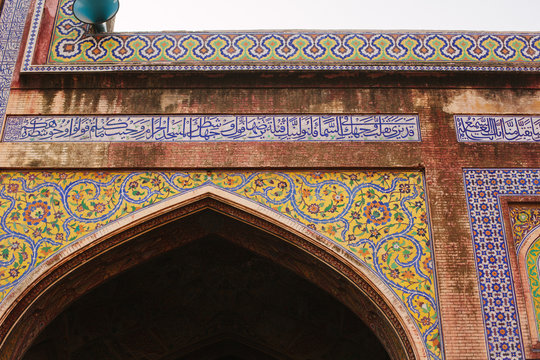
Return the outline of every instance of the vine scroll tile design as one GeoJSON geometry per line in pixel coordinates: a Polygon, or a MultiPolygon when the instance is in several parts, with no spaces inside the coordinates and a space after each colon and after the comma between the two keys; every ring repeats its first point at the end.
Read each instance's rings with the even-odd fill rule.
{"type": "Polygon", "coordinates": [[[309,172],[5,172],[0,174],[0,298],[4,298],[8,292],[41,263],[63,248],[72,244],[99,228],[160,201],[183,194],[204,185],[215,186],[259,204],[293,219],[319,233],[340,246],[363,263],[392,290],[408,310],[421,335],[430,359],[442,359],[440,330],[430,231],[423,173],[417,172],[316,171],[309,172]]]}

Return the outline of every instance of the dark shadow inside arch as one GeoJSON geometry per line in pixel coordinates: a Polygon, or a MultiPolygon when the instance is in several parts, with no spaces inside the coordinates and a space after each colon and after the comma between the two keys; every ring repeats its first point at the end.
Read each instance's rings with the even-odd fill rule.
{"type": "Polygon", "coordinates": [[[335,269],[332,258],[321,259],[313,253],[318,251],[282,229],[259,218],[213,200],[193,204],[187,215],[168,222],[174,214],[163,221],[168,223],[156,226],[155,221],[147,231],[139,229],[95,245],[95,251],[85,250],[49,275],[60,274],[36,295],[26,295],[33,300],[30,305],[25,305],[25,297],[20,302],[26,309],[13,326],[0,349],[12,353],[7,359],[41,360],[128,359],[183,360],[334,359],[414,359],[410,342],[388,307],[373,293],[366,295],[365,284],[356,284],[335,269]]]}
{"type": "Polygon", "coordinates": [[[366,325],[352,312],[321,289],[288,270],[261,256],[214,235],[202,238],[135,267],[100,286],[79,299],[57,317],[36,340],[24,360],[64,359],[82,360],[111,359],[231,360],[326,359],[389,359],[382,345],[366,325]],[[227,342],[211,340],[227,337],[227,342]]]}

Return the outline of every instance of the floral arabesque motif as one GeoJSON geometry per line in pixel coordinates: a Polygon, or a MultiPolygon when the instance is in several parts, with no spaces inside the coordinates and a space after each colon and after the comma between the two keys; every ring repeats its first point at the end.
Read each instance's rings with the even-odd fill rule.
{"type": "Polygon", "coordinates": [[[46,222],[47,217],[50,215],[50,207],[45,201],[39,200],[31,203],[27,205],[26,209],[24,211],[24,220],[30,225],[36,225],[41,222],[46,222]]]}
{"type": "Polygon", "coordinates": [[[285,215],[317,231],[350,252],[368,267],[396,293],[415,320],[431,359],[442,359],[437,302],[423,176],[420,172],[363,172],[359,171],[285,172],[263,172],[10,172],[0,173],[0,216],[2,223],[0,235],[0,293],[1,299],[29,272],[57,251],[101,227],[143,208],[204,185],[212,185],[244,197],[285,215]]]}
{"type": "Polygon", "coordinates": [[[522,242],[532,230],[540,225],[540,209],[534,208],[513,207],[509,209],[513,236],[516,247],[520,248],[522,242]]]}
{"type": "Polygon", "coordinates": [[[373,201],[367,205],[364,209],[364,213],[366,217],[368,222],[380,225],[384,225],[391,219],[388,204],[378,201],[373,201]]]}
{"type": "Polygon", "coordinates": [[[533,304],[534,309],[534,314],[536,321],[536,325],[538,333],[540,334],[540,279],[539,275],[538,262],[540,255],[540,238],[536,239],[529,249],[526,255],[526,260],[527,276],[529,283],[529,289],[528,289],[531,293],[531,297],[533,304]]]}

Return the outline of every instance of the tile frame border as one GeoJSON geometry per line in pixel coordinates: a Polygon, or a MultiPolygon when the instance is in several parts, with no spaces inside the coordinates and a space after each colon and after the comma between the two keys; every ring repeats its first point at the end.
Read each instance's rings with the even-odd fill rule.
{"type": "MultiPolygon", "coordinates": [[[[474,253],[479,295],[484,327],[484,334],[488,355],[494,359],[525,359],[525,352],[521,325],[519,315],[514,278],[511,262],[511,253],[509,247],[508,230],[506,226],[503,213],[505,198],[528,197],[540,195],[540,169],[524,168],[463,168],[463,177],[470,233],[474,253]],[[503,330],[508,334],[514,333],[512,344],[515,350],[503,354],[497,349],[505,344],[496,338],[492,342],[493,334],[498,330],[489,324],[489,314],[486,310],[487,305],[481,303],[487,299],[494,299],[494,295],[490,295],[484,284],[485,280],[481,275],[481,264],[480,237],[476,231],[483,228],[473,224],[480,223],[480,219],[484,221],[486,228],[493,230],[493,235],[489,235],[495,243],[501,250],[495,264],[500,269],[507,268],[508,276],[503,284],[508,286],[507,294],[511,297],[503,298],[509,302],[508,311],[510,318],[514,318],[516,327],[503,330]],[[518,178],[509,178],[510,185],[499,184],[491,186],[487,183],[484,195],[480,195],[481,190],[477,193],[477,186],[471,183],[475,173],[479,179],[486,182],[490,179],[488,175],[492,174],[499,175],[506,174],[513,175],[522,174],[534,180],[530,181],[539,183],[529,186],[530,191],[526,191],[524,184],[522,188],[512,183],[517,183],[518,178]],[[492,216],[473,216],[474,202],[485,198],[483,204],[488,204],[487,209],[491,206],[492,210],[482,210],[492,216]],[[492,196],[492,192],[496,192],[496,196],[492,196]],[[470,179],[471,184],[467,185],[470,179]],[[500,226],[500,230],[496,229],[500,226]]],[[[480,209],[474,212],[480,213],[480,209]]],[[[507,346],[511,346],[509,340],[507,346]]]]}
{"type": "Polygon", "coordinates": [[[536,242],[530,237],[540,230],[540,225],[536,227],[524,237],[520,243],[516,245],[515,233],[513,229],[510,211],[515,208],[527,208],[536,209],[540,207],[540,193],[539,195],[521,196],[506,195],[500,198],[501,210],[505,229],[504,233],[508,242],[510,253],[509,259],[512,272],[516,281],[514,285],[518,297],[517,306],[519,314],[527,320],[520,322],[525,347],[525,351],[539,352],[540,348],[540,339],[538,335],[537,316],[534,308],[526,261],[530,248],[536,242]]]}
{"type": "MultiPolygon", "coordinates": [[[[365,61],[330,61],[326,64],[320,60],[311,62],[293,61],[242,61],[218,61],[208,62],[200,60],[184,65],[174,61],[170,64],[159,62],[153,65],[149,62],[136,62],[127,65],[106,63],[96,64],[89,63],[43,64],[37,65],[32,63],[45,0],[37,0],[31,23],[31,29],[26,48],[21,72],[90,72],[129,71],[250,71],[258,70],[263,71],[397,71],[427,72],[436,71],[487,71],[536,72],[540,71],[540,54],[538,60],[524,61],[474,61],[470,60],[442,61],[401,60],[365,61]]],[[[446,32],[442,31],[424,32],[413,31],[400,33],[396,31],[387,32],[364,32],[364,34],[370,34],[388,36],[392,34],[432,36],[454,35],[469,38],[473,36],[494,37],[507,35],[520,38],[528,35],[534,39],[539,38],[532,43],[540,42],[540,33],[530,33],[461,32],[446,32]]],[[[241,35],[254,34],[277,34],[281,32],[237,32],[241,35]]],[[[200,33],[210,35],[230,35],[236,32],[211,33],[200,33]]],[[[321,35],[341,34],[333,31],[327,32],[321,31],[321,35]]],[[[299,32],[290,32],[283,31],[284,34],[304,34],[299,32]]],[[[343,35],[362,34],[362,32],[350,32],[343,35]]],[[[305,31],[306,34],[320,32],[312,31],[305,31]]],[[[184,33],[195,35],[199,33],[184,33]]],[[[127,35],[130,33],[121,33],[127,35]]]]}
{"type": "Polygon", "coordinates": [[[29,11],[30,3],[34,0],[4,0],[1,7],[0,20],[0,53],[1,57],[0,66],[0,92],[0,135],[3,131],[4,117],[6,111],[13,77],[19,56],[20,48],[24,41],[23,36],[29,11]]]}

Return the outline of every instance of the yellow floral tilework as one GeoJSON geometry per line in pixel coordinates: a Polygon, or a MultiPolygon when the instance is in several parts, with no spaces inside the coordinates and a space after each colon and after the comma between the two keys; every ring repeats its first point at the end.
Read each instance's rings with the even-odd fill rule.
{"type": "Polygon", "coordinates": [[[341,245],[365,264],[394,291],[408,309],[423,336],[430,358],[441,359],[439,322],[423,174],[418,172],[314,171],[289,171],[277,172],[0,172],[0,300],[4,297],[20,280],[45,259],[64,247],[103,226],[143,208],[207,184],[211,184],[260,204],[296,220],[341,245]]]}

